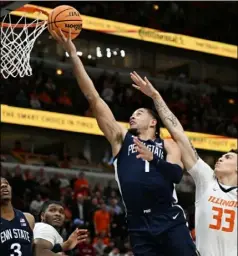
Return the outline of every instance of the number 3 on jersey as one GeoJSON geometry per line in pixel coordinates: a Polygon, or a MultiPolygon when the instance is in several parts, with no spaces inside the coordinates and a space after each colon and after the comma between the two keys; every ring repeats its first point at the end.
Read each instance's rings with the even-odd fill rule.
{"type": "Polygon", "coordinates": [[[213,219],[217,220],[215,224],[211,224],[210,223],[209,228],[217,230],[221,230],[225,232],[233,232],[235,223],[236,215],[235,211],[230,209],[224,209],[219,207],[215,207],[215,205],[212,209],[214,212],[213,219]],[[225,227],[221,224],[226,223],[225,227]]]}
{"type": "Polygon", "coordinates": [[[22,256],[21,247],[22,246],[18,243],[13,243],[10,248],[11,249],[13,253],[10,254],[10,256],[22,256]]]}

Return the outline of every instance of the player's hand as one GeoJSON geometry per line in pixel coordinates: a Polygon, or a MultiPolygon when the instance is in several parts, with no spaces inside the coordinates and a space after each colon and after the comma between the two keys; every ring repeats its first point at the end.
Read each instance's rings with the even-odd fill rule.
{"type": "Polygon", "coordinates": [[[156,93],[158,93],[157,91],[145,76],[144,81],[134,70],[131,74],[130,72],[131,79],[133,80],[134,84],[132,84],[133,87],[142,92],[146,95],[152,98],[156,93]]]}
{"type": "Polygon", "coordinates": [[[136,156],[138,159],[141,158],[144,160],[150,161],[153,160],[153,154],[140,140],[136,137],[134,137],[133,140],[136,145],[136,150],[137,148],[138,155],[136,156]]]}
{"type": "Polygon", "coordinates": [[[58,31],[58,34],[57,32],[53,30],[52,33],[53,38],[59,42],[57,43],[60,43],[66,52],[71,56],[75,54],[77,55],[77,51],[75,46],[71,39],[71,31],[70,29],[69,36],[67,39],[66,37],[61,30],[60,28],[58,31]]]}
{"type": "Polygon", "coordinates": [[[63,243],[62,247],[64,251],[66,251],[74,249],[76,245],[85,241],[88,236],[88,231],[85,229],[77,229],[69,236],[68,240],[63,243]]]}

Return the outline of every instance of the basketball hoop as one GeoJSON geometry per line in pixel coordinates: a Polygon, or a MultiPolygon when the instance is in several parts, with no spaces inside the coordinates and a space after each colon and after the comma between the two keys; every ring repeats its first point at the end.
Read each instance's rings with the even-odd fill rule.
{"type": "Polygon", "coordinates": [[[12,24],[12,14],[10,13],[5,16],[0,24],[1,28],[1,72],[2,76],[6,79],[10,76],[15,77],[20,76],[18,77],[31,76],[32,74],[32,69],[30,65],[30,57],[34,44],[36,40],[45,29],[47,26],[48,12],[36,7],[33,7],[29,5],[26,5],[16,10],[21,16],[16,24],[12,24]],[[37,17],[31,23],[27,23],[27,17],[29,13],[34,14],[34,18],[37,17]],[[42,21],[42,14],[46,16],[44,21],[42,21]]]}

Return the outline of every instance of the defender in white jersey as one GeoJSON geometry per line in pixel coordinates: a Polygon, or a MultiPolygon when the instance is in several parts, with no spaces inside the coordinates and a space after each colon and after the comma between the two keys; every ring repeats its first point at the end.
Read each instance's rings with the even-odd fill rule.
{"type": "Polygon", "coordinates": [[[64,242],[63,239],[59,233],[60,229],[63,227],[65,216],[63,205],[59,202],[55,201],[48,201],[43,204],[41,212],[41,223],[36,223],[33,231],[34,239],[34,244],[39,246],[44,249],[47,256],[60,255],[57,253],[62,253],[66,251],[72,250],[77,244],[82,242],[86,240],[87,236],[87,230],[77,229],[69,236],[68,240],[64,242]]]}
{"type": "Polygon", "coordinates": [[[186,169],[190,173],[194,180],[196,185],[196,207],[195,220],[196,244],[201,256],[233,256],[237,255],[237,172],[237,160],[238,150],[232,150],[220,157],[215,166],[214,171],[200,158],[185,133],[182,126],[163,100],[160,94],[146,78],[144,80],[137,74],[135,73],[130,75],[134,83],[134,87],[153,99],[158,113],[162,121],[180,148],[182,153],[182,160],[186,169]]]}
{"type": "Polygon", "coordinates": [[[196,186],[196,211],[195,220],[196,244],[202,256],[233,256],[237,255],[237,186],[229,186],[222,184],[222,180],[219,181],[219,170],[225,170],[226,161],[237,161],[237,154],[234,152],[230,152],[221,157],[215,167],[215,172],[201,159],[199,158],[194,166],[188,171],[194,179],[196,186]]]}

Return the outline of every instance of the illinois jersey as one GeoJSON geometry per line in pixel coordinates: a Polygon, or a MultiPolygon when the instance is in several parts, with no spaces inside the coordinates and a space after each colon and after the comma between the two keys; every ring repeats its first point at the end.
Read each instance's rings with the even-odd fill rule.
{"type": "Polygon", "coordinates": [[[200,158],[189,172],[193,178],[196,185],[196,207],[195,220],[196,242],[197,247],[202,256],[233,256],[237,255],[237,187],[230,187],[220,184],[214,176],[214,171],[200,158]]]}
{"type": "Polygon", "coordinates": [[[0,234],[0,251],[1,255],[8,256],[27,256],[32,255],[32,248],[33,232],[29,225],[27,220],[25,216],[22,212],[15,209],[14,210],[15,214],[15,218],[13,220],[9,221],[2,218],[0,218],[1,223],[0,234]]]}

